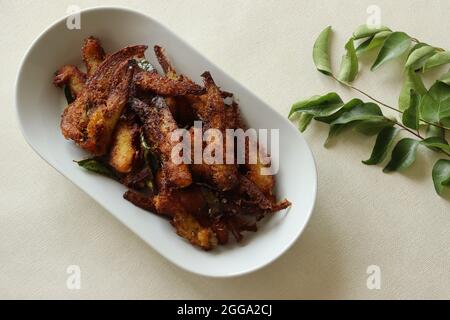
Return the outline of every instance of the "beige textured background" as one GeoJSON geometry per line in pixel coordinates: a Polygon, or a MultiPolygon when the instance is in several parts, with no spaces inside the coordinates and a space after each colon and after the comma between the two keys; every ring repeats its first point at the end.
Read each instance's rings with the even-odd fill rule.
{"type": "MultiPolygon", "coordinates": [[[[107,3],[103,1],[58,0],[48,1],[0,0],[0,34],[2,70],[0,81],[1,112],[0,127],[0,298],[320,298],[450,298],[450,202],[435,196],[430,176],[434,155],[426,151],[421,152],[413,169],[404,174],[384,175],[379,167],[366,167],[359,162],[370,154],[373,139],[346,133],[329,150],[322,147],[328,129],[324,126],[314,123],[305,136],[316,156],[319,174],[319,188],[317,208],[306,231],[292,249],[269,267],[248,276],[229,280],[214,280],[189,274],[173,266],[157,254],[98,205],[35,155],[22,138],[15,117],[13,95],[15,78],[20,60],[33,39],[48,25],[65,14],[68,5],[77,4],[83,8],[107,3]],[[75,264],[82,268],[82,290],[70,292],[66,287],[66,267],[75,264]],[[366,288],[366,268],[372,264],[380,265],[382,272],[382,289],[371,291],[366,288]]],[[[327,24],[334,25],[333,55],[336,62],[340,59],[345,41],[355,27],[367,20],[366,8],[370,3],[381,7],[383,23],[435,45],[450,49],[449,0],[345,1],[329,0],[279,1],[146,1],[107,1],[141,10],[162,22],[284,115],[296,99],[335,90],[347,98],[356,96],[315,71],[311,59],[311,50],[315,37],[327,24]]],[[[375,73],[363,71],[357,85],[395,105],[400,84],[396,63],[375,73]]]]}

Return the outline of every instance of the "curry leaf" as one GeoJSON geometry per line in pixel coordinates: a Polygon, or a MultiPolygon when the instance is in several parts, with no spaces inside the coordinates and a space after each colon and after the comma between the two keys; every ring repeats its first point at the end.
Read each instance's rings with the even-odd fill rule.
{"type": "Polygon", "coordinates": [[[378,47],[382,46],[386,39],[393,32],[389,31],[381,31],[374,36],[361,43],[357,48],[356,51],[357,54],[360,55],[378,47]]]}
{"type": "Polygon", "coordinates": [[[385,173],[399,170],[408,168],[413,164],[416,158],[416,154],[420,141],[409,138],[404,138],[397,143],[392,152],[391,159],[387,166],[383,170],[385,173]]]}
{"type": "Polygon", "coordinates": [[[103,162],[96,158],[89,158],[91,159],[87,159],[79,161],[75,161],[79,166],[89,171],[117,180],[118,178],[117,174],[110,168],[105,164],[103,162]]]}
{"type": "Polygon", "coordinates": [[[450,86],[450,70],[440,78],[439,81],[445,84],[450,86]]]}
{"type": "Polygon", "coordinates": [[[445,186],[450,186],[450,160],[442,159],[437,161],[433,168],[432,173],[433,181],[436,192],[440,195],[442,194],[445,186]]]}
{"type": "Polygon", "coordinates": [[[361,162],[367,165],[374,165],[378,164],[384,160],[393,141],[395,137],[399,131],[399,129],[392,127],[386,127],[380,131],[377,137],[376,142],[371,155],[369,159],[361,162]]]}
{"type": "Polygon", "coordinates": [[[388,27],[384,26],[378,26],[380,27],[375,26],[371,26],[367,24],[365,24],[358,27],[353,34],[353,37],[355,40],[373,36],[381,32],[387,31],[391,31],[388,27]]]}
{"type": "Polygon", "coordinates": [[[424,65],[426,61],[436,53],[436,49],[434,47],[427,45],[425,45],[413,51],[409,56],[405,65],[405,68],[409,68],[415,70],[419,69],[424,65]]]}
{"type": "Polygon", "coordinates": [[[379,53],[371,69],[374,70],[381,66],[383,64],[402,55],[408,50],[411,45],[411,39],[406,33],[402,32],[394,32],[390,35],[389,35],[379,53]]]}
{"type": "Polygon", "coordinates": [[[386,118],[378,119],[379,118],[375,119],[364,120],[357,123],[354,125],[353,130],[362,134],[370,136],[378,134],[381,130],[387,127],[391,127],[395,125],[395,121],[389,120],[391,119],[386,118]]]}
{"type": "Polygon", "coordinates": [[[402,121],[405,126],[412,129],[417,130],[419,127],[419,112],[420,96],[413,90],[411,90],[410,97],[410,104],[409,108],[405,110],[402,116],[402,121]]]}
{"type": "Polygon", "coordinates": [[[410,94],[411,90],[413,90],[420,95],[423,96],[427,91],[420,75],[411,69],[406,69],[405,73],[403,86],[400,94],[398,103],[399,105],[399,110],[403,111],[409,108],[410,104],[410,94]]]}
{"type": "Polygon", "coordinates": [[[443,52],[439,52],[437,53],[426,61],[423,68],[424,71],[428,71],[429,69],[443,65],[450,63],[450,53],[449,51],[445,51],[443,52]]]}
{"type": "Polygon", "coordinates": [[[313,58],[316,68],[321,72],[327,75],[331,75],[333,74],[330,61],[329,54],[329,41],[331,30],[331,25],[322,31],[316,41],[313,48],[313,58]]]}
{"type": "Polygon", "coordinates": [[[441,123],[446,126],[450,126],[450,86],[438,81],[432,86],[428,92],[423,98],[420,105],[420,112],[423,119],[430,122],[435,123],[441,123]]]}
{"type": "Polygon", "coordinates": [[[343,124],[347,124],[355,121],[364,120],[380,120],[385,119],[378,105],[374,103],[364,103],[355,106],[351,109],[345,112],[339,117],[330,124],[332,125],[343,124]]]}
{"type": "Polygon", "coordinates": [[[421,144],[433,150],[440,151],[438,150],[443,151],[447,153],[450,153],[450,147],[446,140],[440,137],[431,137],[421,141],[421,144]]]}
{"type": "Polygon", "coordinates": [[[314,119],[320,122],[324,122],[325,123],[330,124],[344,113],[350,110],[359,105],[363,104],[363,101],[355,98],[344,104],[334,113],[330,115],[326,116],[316,116],[314,119]]]}
{"type": "Polygon", "coordinates": [[[314,116],[326,117],[334,113],[342,107],[343,105],[342,99],[336,93],[332,92],[322,96],[314,96],[306,100],[298,102],[293,105],[289,114],[290,118],[294,113],[299,112],[310,114],[314,116]]]}
{"type": "Polygon", "coordinates": [[[313,118],[313,115],[309,114],[303,113],[300,116],[299,121],[299,125],[298,125],[300,132],[304,132],[306,130],[310,123],[313,118]]]}
{"type": "Polygon", "coordinates": [[[338,78],[341,82],[349,83],[355,80],[356,76],[357,76],[359,67],[353,39],[350,39],[345,46],[346,53],[343,57],[338,78]]]}

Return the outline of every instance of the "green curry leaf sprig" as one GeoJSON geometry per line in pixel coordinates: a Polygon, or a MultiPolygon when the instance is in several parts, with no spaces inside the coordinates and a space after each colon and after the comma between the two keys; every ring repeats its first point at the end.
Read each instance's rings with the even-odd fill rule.
{"type": "Polygon", "coordinates": [[[377,136],[372,153],[363,163],[367,165],[378,165],[390,154],[390,159],[383,171],[390,172],[406,169],[414,163],[418,149],[424,147],[447,157],[436,162],[431,172],[436,192],[441,195],[446,187],[450,187],[450,146],[445,137],[450,129],[450,70],[427,89],[422,79],[422,74],[434,68],[450,64],[450,52],[419,41],[404,32],[396,32],[385,26],[373,28],[362,24],[345,44],[345,52],[337,76],[334,74],[330,59],[329,46],[331,27],[324,29],[316,40],[313,50],[313,59],[318,71],[346,86],[364,95],[376,103],[355,99],[345,102],[334,92],[310,98],[296,103],[292,106],[289,118],[298,120],[299,130],[303,132],[313,119],[330,125],[329,135],[325,144],[347,128],[363,134],[377,136]],[[404,59],[403,85],[398,100],[398,107],[391,107],[352,85],[359,73],[359,57],[374,49],[379,51],[371,67],[373,72],[391,60],[404,59]],[[401,115],[400,119],[386,117],[379,106],[393,110],[401,115]],[[402,138],[395,143],[397,135],[401,130],[408,132],[412,137],[402,138]]]}

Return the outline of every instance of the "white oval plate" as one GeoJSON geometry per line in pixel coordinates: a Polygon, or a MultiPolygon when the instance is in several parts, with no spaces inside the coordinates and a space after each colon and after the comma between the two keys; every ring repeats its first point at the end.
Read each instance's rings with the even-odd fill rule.
{"type": "Polygon", "coordinates": [[[293,125],[248,90],[225,73],[161,24],[149,17],[138,12],[118,7],[100,7],[84,10],[81,14],[81,30],[69,30],[66,26],[66,19],[62,19],[45,30],[33,43],[23,59],[16,85],[16,108],[23,135],[34,150],[51,165],[94,199],[163,256],[181,268],[200,275],[215,277],[229,277],[249,273],[265,266],[283,254],[297,239],[305,227],[312,213],[316,198],[317,180],[316,168],[312,154],[306,142],[293,125]],[[288,198],[293,204],[289,212],[280,212],[265,220],[257,233],[247,233],[243,244],[231,244],[211,252],[203,252],[177,236],[169,223],[165,220],[141,210],[122,198],[125,187],[106,178],[86,172],[78,167],[73,161],[85,158],[86,154],[61,135],[59,127],[61,113],[65,105],[63,91],[55,89],[51,83],[54,71],[64,64],[80,64],[80,49],[84,39],[92,35],[99,37],[108,53],[136,43],[149,45],[147,56],[151,62],[157,65],[151,48],[156,44],[165,47],[179,70],[200,82],[199,74],[208,69],[218,84],[225,90],[234,92],[240,102],[242,114],[251,128],[280,129],[280,149],[279,158],[272,159],[279,162],[280,168],[277,178],[277,192],[279,196],[288,198]]]}

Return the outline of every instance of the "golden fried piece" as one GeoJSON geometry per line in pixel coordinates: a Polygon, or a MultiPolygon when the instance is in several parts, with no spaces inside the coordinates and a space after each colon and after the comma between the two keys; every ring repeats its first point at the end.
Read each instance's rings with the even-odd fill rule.
{"type": "Polygon", "coordinates": [[[54,85],[58,87],[62,87],[65,85],[69,86],[69,88],[74,98],[78,97],[84,88],[86,80],[86,75],[82,72],[76,67],[72,65],[65,65],[58,70],[55,75],[53,82],[54,85]]]}
{"type": "MultiPolygon", "coordinates": [[[[275,177],[272,175],[261,175],[262,169],[269,167],[269,164],[264,164],[261,160],[262,146],[252,139],[247,139],[245,147],[245,163],[243,166],[247,169],[246,177],[259,187],[264,194],[269,197],[272,197],[275,184],[275,177]],[[251,156],[256,159],[256,163],[250,163],[250,152],[256,152],[256,154],[251,156]]],[[[238,103],[234,102],[232,104],[226,107],[226,119],[227,127],[234,129],[241,129],[245,130],[246,128],[240,115],[238,103]]]]}
{"type": "Polygon", "coordinates": [[[209,226],[202,225],[196,216],[200,215],[200,211],[207,209],[207,205],[199,187],[190,187],[189,188],[180,190],[164,190],[154,197],[154,202],[155,208],[158,214],[171,217],[171,222],[179,236],[184,238],[192,244],[200,247],[205,250],[211,250],[217,245],[217,239],[215,233],[209,226]]]}
{"type": "Polygon", "coordinates": [[[142,57],[147,47],[145,46],[134,46],[125,48],[110,56],[104,61],[93,75],[88,80],[85,87],[75,101],[67,107],[62,116],[61,127],[62,132],[65,137],[74,141],[81,147],[92,154],[100,156],[105,154],[108,149],[114,129],[123,111],[127,101],[130,87],[136,66],[136,63],[130,59],[137,57],[142,57]]]}
{"type": "Polygon", "coordinates": [[[141,71],[135,76],[135,81],[138,88],[144,91],[150,91],[158,95],[165,96],[181,96],[189,94],[201,94],[204,92],[204,88],[190,81],[184,80],[185,79],[175,80],[170,78],[159,74],[155,72],[141,71]]]}
{"type": "Polygon", "coordinates": [[[158,61],[167,77],[176,80],[180,79],[175,69],[167,55],[166,50],[162,47],[156,45],[155,47],[154,45],[154,51],[158,61]]]}
{"type": "Polygon", "coordinates": [[[154,203],[153,196],[148,196],[132,190],[129,190],[123,195],[124,199],[125,199],[132,203],[136,206],[140,208],[153,213],[157,213],[154,203]]]}
{"type": "Polygon", "coordinates": [[[105,53],[103,49],[99,40],[93,37],[90,37],[86,39],[82,48],[82,57],[87,69],[87,76],[89,77],[93,75],[100,65],[105,59],[105,53]]]}
{"type": "Polygon", "coordinates": [[[140,134],[139,126],[135,123],[127,119],[120,119],[117,125],[112,139],[111,148],[109,152],[108,162],[114,169],[120,173],[130,173],[132,170],[139,151],[138,142],[139,144],[139,132],[140,134]]]}
{"type": "MultiPolygon", "coordinates": [[[[199,99],[192,105],[197,115],[203,121],[203,130],[213,129],[217,129],[221,131],[225,140],[225,131],[227,127],[226,107],[224,103],[220,89],[215,84],[209,72],[205,72],[202,76],[204,77],[205,86],[207,90],[206,96],[199,99]]],[[[226,157],[225,142],[215,140],[209,143],[213,144],[212,149],[221,148],[224,150],[223,155],[224,155],[223,164],[213,164],[209,165],[203,164],[193,164],[192,169],[193,173],[198,176],[211,183],[221,191],[225,191],[230,190],[236,187],[238,183],[238,173],[237,166],[233,164],[225,164],[226,157]]],[[[192,133],[192,141],[196,138],[192,133]]],[[[230,153],[234,150],[228,150],[230,153]]]]}
{"type": "Polygon", "coordinates": [[[160,158],[162,165],[162,169],[166,178],[168,186],[178,188],[183,188],[189,186],[192,182],[192,177],[187,165],[183,163],[177,164],[172,161],[172,151],[178,142],[171,140],[171,135],[178,127],[170,111],[162,97],[155,97],[149,105],[137,99],[132,100],[131,108],[139,117],[143,124],[145,137],[155,152],[160,158]]]}

